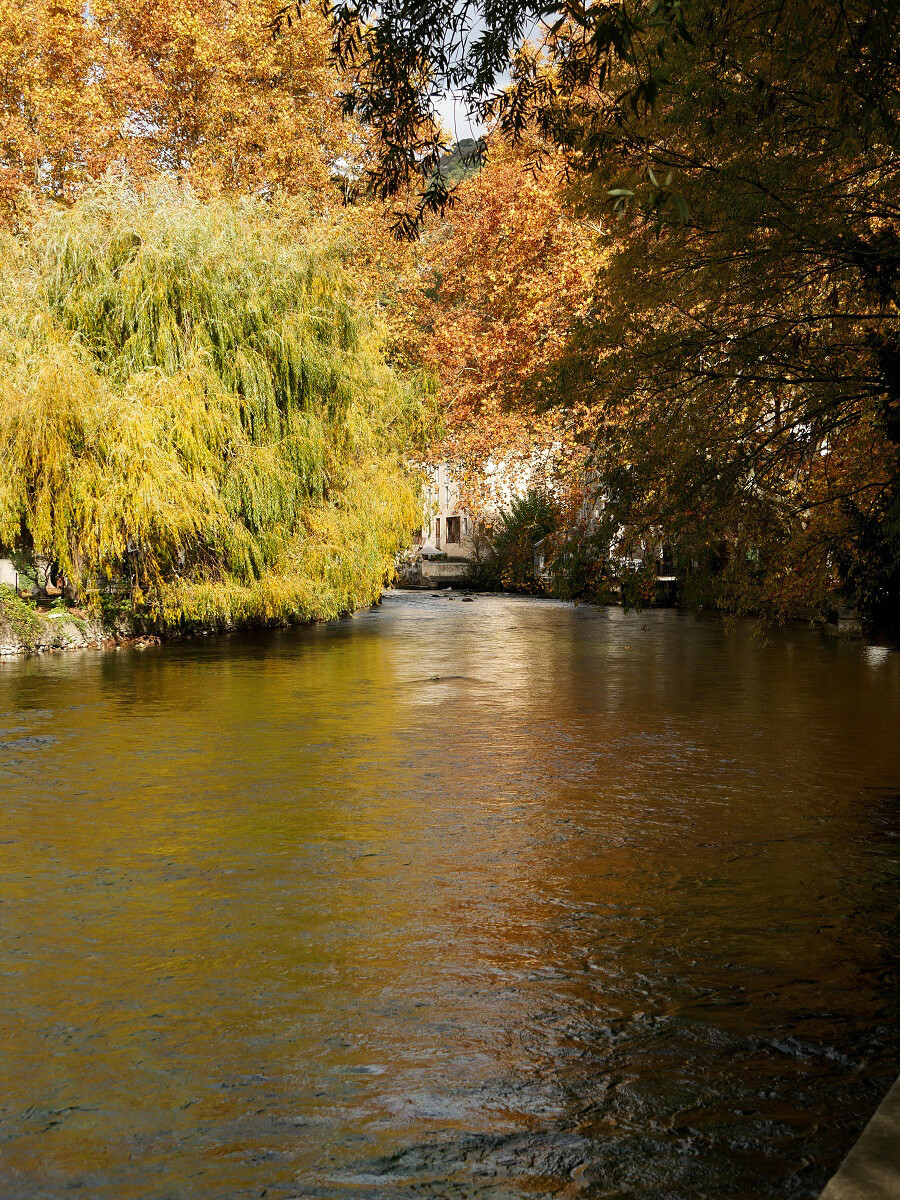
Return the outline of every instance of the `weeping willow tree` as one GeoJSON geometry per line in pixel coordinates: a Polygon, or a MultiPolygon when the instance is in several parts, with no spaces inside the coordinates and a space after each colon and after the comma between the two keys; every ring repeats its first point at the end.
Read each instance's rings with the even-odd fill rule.
{"type": "Polygon", "coordinates": [[[220,625],[331,617],[377,598],[405,535],[418,520],[418,494],[403,461],[421,420],[421,398],[385,364],[378,325],[358,304],[339,251],[293,217],[262,204],[200,201],[167,189],[142,196],[109,187],[92,193],[70,210],[40,217],[25,236],[2,241],[0,268],[0,543],[55,563],[74,590],[87,600],[112,591],[136,615],[168,626],[183,621],[220,625]]]}

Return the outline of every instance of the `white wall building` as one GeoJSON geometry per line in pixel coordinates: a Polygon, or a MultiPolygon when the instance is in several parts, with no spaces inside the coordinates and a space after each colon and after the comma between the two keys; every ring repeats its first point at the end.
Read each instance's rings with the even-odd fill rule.
{"type": "Polygon", "coordinates": [[[424,517],[420,544],[426,547],[430,546],[451,558],[470,560],[473,555],[473,542],[474,524],[471,514],[460,506],[459,486],[453,479],[447,464],[443,463],[426,468],[428,479],[424,489],[424,517]]]}

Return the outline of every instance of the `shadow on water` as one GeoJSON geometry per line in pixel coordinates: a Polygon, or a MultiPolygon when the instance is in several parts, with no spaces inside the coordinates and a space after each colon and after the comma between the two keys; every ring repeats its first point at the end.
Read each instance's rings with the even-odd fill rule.
{"type": "Polygon", "coordinates": [[[380,608],[328,626],[0,666],[1,932],[0,1193],[18,1199],[87,1195],[103,1200],[262,1197],[615,1197],[625,1200],[815,1197],[900,1067],[896,941],[900,656],[822,640],[805,630],[777,631],[764,642],[668,611],[630,615],[506,597],[480,597],[465,607],[418,594],[391,593],[380,608]]]}

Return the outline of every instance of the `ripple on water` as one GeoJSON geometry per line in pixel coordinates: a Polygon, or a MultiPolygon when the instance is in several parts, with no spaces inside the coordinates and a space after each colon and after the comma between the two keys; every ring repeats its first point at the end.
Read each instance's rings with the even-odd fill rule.
{"type": "Polygon", "coordinates": [[[486,595],[467,606],[394,593],[376,611],[328,626],[4,666],[0,862],[0,1139],[0,1195],[38,1200],[80,1192],[93,1200],[424,1197],[478,1200],[592,1196],[631,1200],[768,1200],[815,1196],[900,1067],[895,913],[900,655],[823,642],[804,629],[774,630],[767,642],[668,611],[637,615],[486,595]]]}

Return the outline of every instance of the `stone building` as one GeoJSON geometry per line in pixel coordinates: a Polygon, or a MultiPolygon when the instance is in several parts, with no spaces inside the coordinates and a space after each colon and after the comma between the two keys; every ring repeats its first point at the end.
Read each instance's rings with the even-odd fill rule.
{"type": "Polygon", "coordinates": [[[424,489],[424,515],[420,541],[424,554],[432,548],[448,558],[469,561],[473,555],[473,538],[474,530],[472,516],[460,505],[459,488],[446,464],[442,463],[427,468],[427,482],[424,489]]]}

